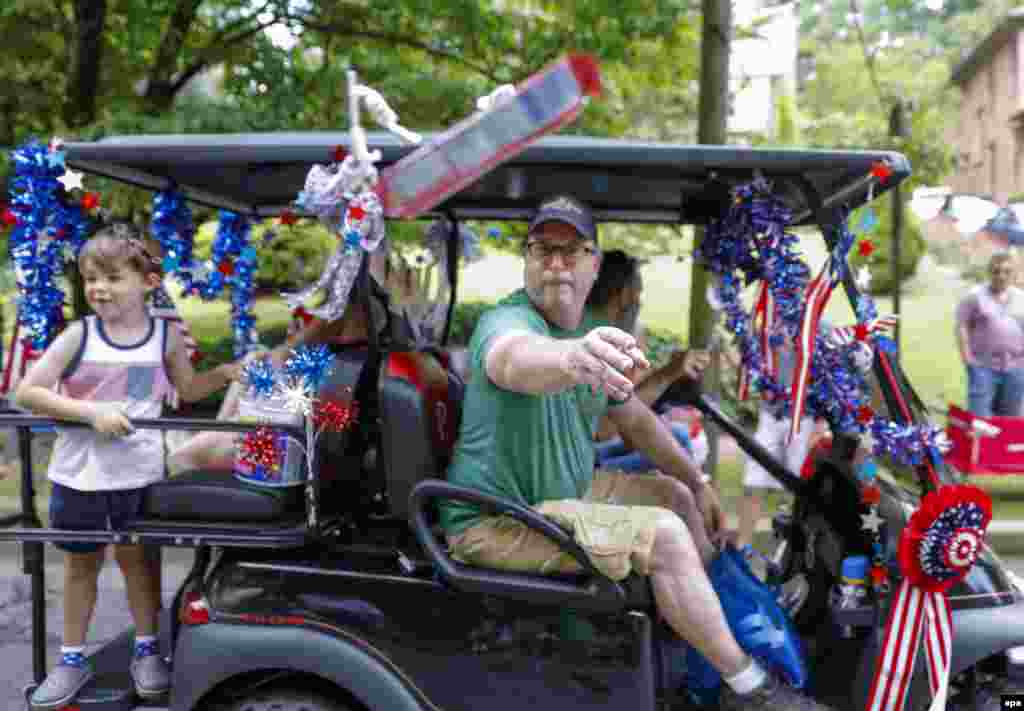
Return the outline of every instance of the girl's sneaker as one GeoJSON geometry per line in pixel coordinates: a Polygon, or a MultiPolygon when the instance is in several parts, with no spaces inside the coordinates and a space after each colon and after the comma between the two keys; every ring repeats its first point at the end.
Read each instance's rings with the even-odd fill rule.
{"type": "Polygon", "coordinates": [[[135,654],[130,666],[130,672],[137,695],[145,699],[160,697],[168,692],[170,684],[170,675],[168,666],[163,658],[159,653],[156,644],[139,644],[136,649],[135,654]]]}
{"type": "Polygon", "coordinates": [[[92,664],[81,654],[65,655],[61,662],[56,665],[40,686],[36,688],[30,698],[30,705],[33,711],[54,711],[71,703],[82,689],[91,681],[95,674],[92,664]]]}

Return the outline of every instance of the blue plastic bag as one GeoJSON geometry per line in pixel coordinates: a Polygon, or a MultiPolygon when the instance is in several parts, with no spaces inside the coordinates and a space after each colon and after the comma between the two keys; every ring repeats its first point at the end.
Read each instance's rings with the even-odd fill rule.
{"type": "MultiPolygon", "coordinates": [[[[728,545],[714,560],[708,570],[709,579],[719,598],[727,621],[741,648],[767,668],[780,676],[795,688],[804,689],[810,679],[802,641],[785,612],[778,603],[776,593],[752,573],[742,553],[728,545]]],[[[700,704],[712,704],[717,702],[721,684],[720,674],[690,645],[686,657],[686,687],[700,704]]]]}

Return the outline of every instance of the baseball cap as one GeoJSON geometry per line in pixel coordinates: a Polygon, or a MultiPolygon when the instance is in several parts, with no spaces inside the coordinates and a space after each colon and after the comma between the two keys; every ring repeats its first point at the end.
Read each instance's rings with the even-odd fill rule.
{"type": "Polygon", "coordinates": [[[573,226],[581,236],[588,240],[597,242],[597,229],[590,208],[583,203],[569,196],[561,195],[544,199],[540,205],[529,226],[529,233],[533,232],[540,225],[547,222],[562,222],[573,226]]]}

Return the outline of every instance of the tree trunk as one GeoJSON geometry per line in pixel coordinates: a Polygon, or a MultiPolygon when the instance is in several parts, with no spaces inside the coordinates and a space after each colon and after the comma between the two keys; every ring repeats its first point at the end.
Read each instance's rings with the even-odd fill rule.
{"type": "MultiPolygon", "coordinates": [[[[729,85],[729,59],[731,35],[731,0],[702,0],[703,16],[699,97],[698,144],[726,144],[729,85]]],[[[689,330],[689,344],[693,347],[705,347],[709,345],[713,326],[711,320],[712,312],[706,298],[709,275],[702,267],[694,263],[692,271],[689,330]]],[[[704,229],[698,228],[696,236],[697,245],[703,239],[704,229]]]]}
{"type": "MultiPolygon", "coordinates": [[[[729,99],[729,58],[732,27],[731,0],[702,0],[702,31],[699,97],[698,144],[725,144],[727,137],[727,123],[729,99]]],[[[706,297],[707,288],[710,282],[709,273],[695,261],[692,265],[688,344],[692,347],[711,348],[715,317],[706,297]]],[[[707,430],[709,453],[705,468],[714,478],[717,472],[719,434],[716,427],[709,423],[707,430]]],[[[713,366],[706,383],[714,392],[720,388],[720,369],[718,350],[713,353],[713,366]]],[[[695,243],[700,244],[706,234],[703,228],[696,228],[695,243]]]]}
{"type": "Polygon", "coordinates": [[[168,22],[150,70],[143,100],[146,112],[157,114],[167,111],[173,103],[176,93],[182,86],[176,79],[179,58],[190,30],[203,0],[179,0],[168,22]]]}
{"type": "Polygon", "coordinates": [[[106,0],[74,0],[74,45],[63,113],[65,122],[68,127],[75,128],[81,127],[93,122],[96,117],[96,106],[102,62],[103,39],[107,9],[106,0]]]}

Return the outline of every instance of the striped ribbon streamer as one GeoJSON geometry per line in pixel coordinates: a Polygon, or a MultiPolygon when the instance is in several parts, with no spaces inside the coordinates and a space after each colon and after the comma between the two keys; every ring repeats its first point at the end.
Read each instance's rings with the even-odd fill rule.
{"type": "Polygon", "coordinates": [[[952,622],[950,606],[944,592],[929,592],[913,585],[905,578],[894,600],[888,622],[883,646],[868,700],[867,711],[899,711],[903,709],[910,680],[923,632],[928,675],[933,699],[929,711],[942,711],[946,706],[952,645],[952,622]]]}
{"type": "Polygon", "coordinates": [[[835,267],[834,258],[830,256],[822,268],[821,272],[808,284],[806,298],[797,341],[795,366],[791,393],[793,410],[790,430],[787,441],[791,443],[799,432],[804,413],[810,372],[818,329],[822,313],[838,281],[838,271],[835,267]]]}
{"type": "MultiPolygon", "coordinates": [[[[769,340],[775,321],[775,304],[767,281],[761,281],[759,292],[752,313],[751,323],[757,334],[764,360],[766,373],[773,378],[777,377],[778,367],[778,356],[770,346],[769,340]]],[[[751,375],[749,367],[745,365],[740,368],[738,387],[738,397],[742,402],[748,398],[751,381],[751,375]]]]}

